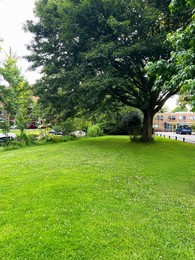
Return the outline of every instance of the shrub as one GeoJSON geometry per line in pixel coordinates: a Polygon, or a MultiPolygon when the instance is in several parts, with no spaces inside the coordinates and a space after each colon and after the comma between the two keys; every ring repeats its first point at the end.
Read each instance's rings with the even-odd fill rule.
{"type": "Polygon", "coordinates": [[[141,131],[143,119],[143,116],[140,111],[136,110],[131,110],[133,111],[129,111],[123,115],[123,117],[120,122],[119,125],[119,130],[120,128],[122,132],[123,131],[127,134],[135,136],[139,135],[141,131]]]}
{"type": "Polygon", "coordinates": [[[10,150],[20,148],[27,146],[34,145],[36,141],[36,135],[27,135],[24,133],[23,132],[20,136],[16,136],[18,137],[12,140],[9,140],[9,139],[5,142],[0,145],[5,149],[3,150],[10,150]]]}
{"type": "Polygon", "coordinates": [[[23,132],[16,138],[12,140],[8,140],[4,142],[0,142],[0,151],[6,151],[16,149],[23,148],[27,146],[36,145],[43,145],[49,143],[55,143],[66,142],[74,140],[76,140],[77,139],[73,136],[62,136],[49,134],[43,133],[38,139],[38,135],[32,134],[26,134],[23,132]]]}
{"type": "Polygon", "coordinates": [[[36,144],[39,144],[54,143],[67,142],[73,140],[75,140],[75,137],[71,136],[62,136],[56,135],[46,134],[42,136],[38,139],[37,138],[36,144]]]}
{"type": "MultiPolygon", "coordinates": [[[[64,134],[71,134],[69,133],[73,132],[77,130],[80,130],[87,131],[87,129],[91,124],[87,119],[74,117],[75,118],[70,118],[68,119],[64,122],[60,123],[60,130],[63,131],[64,134]]],[[[56,129],[55,126],[54,129],[56,129]]]]}
{"type": "Polygon", "coordinates": [[[126,109],[117,113],[113,113],[106,118],[104,118],[103,123],[100,120],[98,123],[104,131],[104,133],[109,134],[114,134],[121,135],[125,134],[132,135],[139,135],[141,131],[143,120],[143,115],[140,110],[131,108],[132,109],[126,109]]]}
{"type": "Polygon", "coordinates": [[[191,125],[193,131],[195,131],[195,125],[191,125]]]}
{"type": "Polygon", "coordinates": [[[99,125],[95,124],[97,125],[95,125],[88,127],[87,134],[89,137],[95,137],[103,135],[103,132],[99,125]]]}
{"type": "Polygon", "coordinates": [[[18,138],[17,138],[16,142],[21,142],[22,144],[22,146],[29,145],[31,145],[35,144],[36,140],[36,135],[32,134],[26,135],[28,134],[23,133],[22,132],[18,138]]]}

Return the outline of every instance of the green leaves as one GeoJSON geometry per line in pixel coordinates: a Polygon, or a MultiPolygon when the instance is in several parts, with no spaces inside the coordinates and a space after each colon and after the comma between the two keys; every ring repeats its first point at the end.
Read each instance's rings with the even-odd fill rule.
{"type": "Polygon", "coordinates": [[[191,7],[189,6],[195,7],[195,0],[172,0],[169,6],[172,13],[173,12],[183,9],[181,8],[191,7]]]}
{"type": "Polygon", "coordinates": [[[25,80],[21,74],[21,72],[17,65],[17,58],[15,54],[13,54],[10,50],[10,54],[6,54],[6,59],[2,62],[2,66],[0,68],[0,74],[2,77],[4,81],[0,87],[0,101],[3,106],[4,109],[8,115],[8,122],[9,120],[9,116],[17,117],[17,114],[20,113],[21,115],[21,111],[25,111],[25,116],[27,115],[28,111],[27,111],[32,101],[32,91],[29,85],[26,80],[25,80]]]}
{"type": "MultiPolygon", "coordinates": [[[[146,68],[149,75],[155,75],[156,79],[154,86],[159,84],[159,77],[161,80],[161,84],[167,85],[167,88],[172,88],[174,87],[186,92],[186,94],[191,96],[189,103],[191,104],[191,108],[194,109],[194,104],[195,88],[194,90],[195,83],[194,78],[195,80],[195,19],[194,14],[187,26],[183,30],[183,27],[180,28],[173,33],[169,33],[167,36],[167,40],[172,44],[173,50],[168,60],[161,60],[154,63],[148,63],[146,68]],[[174,68],[173,70],[169,68],[174,68]]],[[[182,1],[178,0],[176,1],[172,1],[171,8],[175,8],[174,11],[183,6],[187,6],[189,4],[194,5],[193,1],[182,1]]]]}
{"type": "MultiPolygon", "coordinates": [[[[34,41],[29,47],[32,53],[28,58],[33,63],[33,67],[40,67],[44,77],[35,85],[36,93],[40,98],[40,102],[48,107],[52,107],[66,115],[81,111],[91,112],[105,106],[108,102],[114,106],[120,103],[136,107],[144,111],[150,110],[154,114],[154,108],[159,109],[170,95],[178,91],[177,87],[168,94],[169,90],[163,82],[163,78],[156,74],[159,83],[154,86],[155,76],[151,74],[149,78],[145,69],[147,62],[154,62],[160,59],[167,60],[170,55],[170,43],[164,43],[167,33],[181,24],[176,14],[170,15],[167,0],[158,2],[154,0],[148,2],[140,0],[135,1],[123,0],[125,1],[110,0],[58,1],[51,0],[49,1],[37,1],[35,13],[38,19],[34,22],[28,21],[26,29],[34,34],[34,41]]],[[[169,64],[164,67],[168,73],[165,77],[167,82],[170,69],[169,64]]]]}

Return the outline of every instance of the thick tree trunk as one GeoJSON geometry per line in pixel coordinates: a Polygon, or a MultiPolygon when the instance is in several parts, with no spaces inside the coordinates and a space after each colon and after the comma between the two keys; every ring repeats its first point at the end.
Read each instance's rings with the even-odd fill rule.
{"type": "Polygon", "coordinates": [[[144,115],[143,125],[142,136],[142,141],[147,142],[151,142],[153,139],[152,134],[153,136],[153,115],[154,117],[153,111],[147,110],[143,111],[142,111],[144,115]]]}

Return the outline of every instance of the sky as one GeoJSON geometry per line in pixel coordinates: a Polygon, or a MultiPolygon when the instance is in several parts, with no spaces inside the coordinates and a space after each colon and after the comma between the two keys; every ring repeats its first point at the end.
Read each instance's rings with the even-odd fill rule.
{"type": "Polygon", "coordinates": [[[3,50],[1,55],[3,56],[4,52],[10,53],[9,52],[10,47],[13,53],[16,53],[18,60],[18,65],[21,70],[23,75],[28,81],[31,84],[35,83],[35,80],[41,76],[36,72],[31,72],[27,71],[30,64],[22,57],[28,53],[28,52],[25,46],[27,44],[31,41],[32,37],[31,33],[25,33],[23,30],[23,26],[26,20],[33,19],[33,12],[35,0],[0,0],[0,36],[3,40],[0,44],[3,50]]]}
{"type": "MultiPolygon", "coordinates": [[[[2,53],[7,52],[8,54],[10,47],[17,56],[18,58],[18,65],[21,69],[23,75],[27,80],[31,84],[35,83],[36,79],[40,78],[39,72],[33,72],[28,70],[30,64],[22,57],[28,54],[28,52],[25,46],[27,44],[31,41],[32,37],[31,33],[24,33],[23,26],[28,19],[33,19],[33,11],[36,0],[0,0],[0,36],[3,40],[3,42],[0,42],[0,45],[3,49],[2,53]]],[[[176,106],[176,98],[170,98],[165,105],[172,109],[176,106]]]]}
{"type": "Polygon", "coordinates": [[[177,97],[178,99],[177,95],[176,95],[172,97],[168,99],[169,100],[165,103],[165,107],[166,106],[171,110],[172,110],[177,106],[176,102],[177,104],[177,97]]]}

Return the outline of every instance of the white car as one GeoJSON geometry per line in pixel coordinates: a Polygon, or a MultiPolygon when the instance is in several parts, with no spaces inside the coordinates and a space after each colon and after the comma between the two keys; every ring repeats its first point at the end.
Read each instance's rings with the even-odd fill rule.
{"type": "Polygon", "coordinates": [[[16,134],[14,133],[5,133],[7,134],[0,133],[0,141],[5,141],[9,139],[12,140],[16,138],[16,134]]]}
{"type": "Polygon", "coordinates": [[[17,125],[14,125],[9,128],[11,129],[17,129],[18,128],[17,125]]]}
{"type": "Polygon", "coordinates": [[[78,131],[71,132],[70,135],[78,137],[83,137],[87,134],[83,131],[77,130],[78,131]]]}

